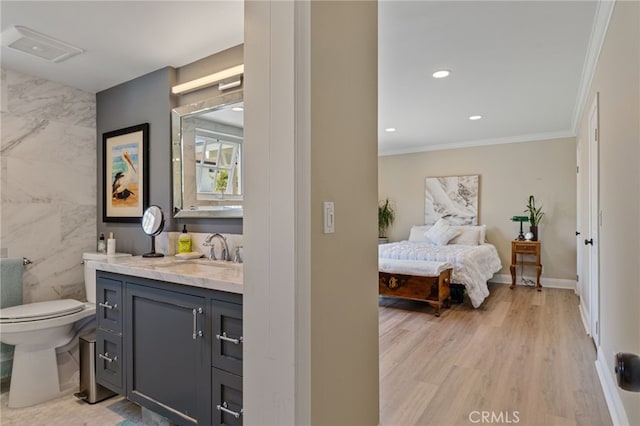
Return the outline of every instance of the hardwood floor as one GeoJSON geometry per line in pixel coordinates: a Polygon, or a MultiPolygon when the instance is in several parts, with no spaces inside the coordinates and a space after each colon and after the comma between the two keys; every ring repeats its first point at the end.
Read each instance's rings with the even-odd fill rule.
{"type": "Polygon", "coordinates": [[[577,296],[570,290],[544,288],[540,293],[531,287],[518,286],[512,290],[505,284],[490,284],[490,296],[479,309],[473,309],[467,297],[463,303],[442,310],[439,319],[433,315],[434,309],[424,303],[380,297],[379,307],[380,361],[380,424],[384,426],[502,424],[537,425],[612,425],[595,368],[595,349],[579,318],[577,296]]]}

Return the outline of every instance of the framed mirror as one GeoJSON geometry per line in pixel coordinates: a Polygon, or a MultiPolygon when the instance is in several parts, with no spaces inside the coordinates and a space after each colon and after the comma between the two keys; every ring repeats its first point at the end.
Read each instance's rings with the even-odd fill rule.
{"type": "Polygon", "coordinates": [[[208,217],[229,218],[241,218],[243,214],[243,96],[241,90],[191,104],[174,108],[172,112],[172,145],[174,218],[204,218],[208,217]]]}

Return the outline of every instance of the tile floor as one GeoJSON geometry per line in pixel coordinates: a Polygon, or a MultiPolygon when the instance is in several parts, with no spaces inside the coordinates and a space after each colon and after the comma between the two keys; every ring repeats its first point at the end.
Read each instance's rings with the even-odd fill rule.
{"type": "Polygon", "coordinates": [[[8,385],[2,384],[0,396],[0,425],[5,426],[113,426],[121,423],[128,426],[148,424],[143,419],[140,407],[119,396],[114,397],[92,405],[79,400],[71,394],[31,407],[19,408],[8,408],[8,385]]]}

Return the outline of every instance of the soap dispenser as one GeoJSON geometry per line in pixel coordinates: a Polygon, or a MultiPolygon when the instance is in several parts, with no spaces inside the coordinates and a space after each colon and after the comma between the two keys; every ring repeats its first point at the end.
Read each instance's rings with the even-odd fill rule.
{"type": "Polygon", "coordinates": [[[107,249],[106,248],[106,242],[105,238],[104,233],[100,233],[99,239],[98,240],[97,249],[98,253],[106,253],[107,249]]]}
{"type": "Polygon", "coordinates": [[[186,224],[185,224],[178,240],[178,253],[190,253],[192,249],[192,242],[190,234],[188,233],[186,228],[186,224]]]}

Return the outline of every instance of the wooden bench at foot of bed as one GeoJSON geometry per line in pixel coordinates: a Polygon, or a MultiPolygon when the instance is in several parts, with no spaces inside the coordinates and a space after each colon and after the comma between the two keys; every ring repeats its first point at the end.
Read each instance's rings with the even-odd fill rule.
{"type": "Polygon", "coordinates": [[[428,303],[435,308],[435,313],[436,317],[440,317],[440,308],[443,306],[449,308],[451,299],[450,296],[450,282],[452,269],[446,269],[437,276],[426,276],[408,275],[396,273],[379,272],[379,294],[383,296],[388,296],[423,301],[428,303]]]}

